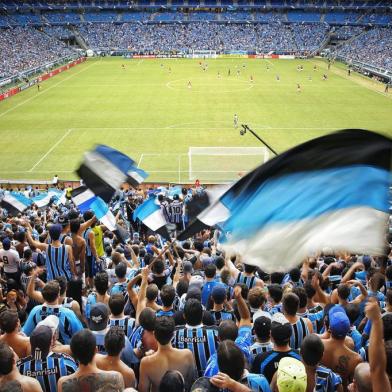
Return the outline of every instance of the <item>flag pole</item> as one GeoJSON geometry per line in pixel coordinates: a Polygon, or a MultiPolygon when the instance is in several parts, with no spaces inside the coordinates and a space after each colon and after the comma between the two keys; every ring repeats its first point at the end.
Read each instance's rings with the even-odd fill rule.
{"type": "Polygon", "coordinates": [[[254,131],[246,124],[241,124],[242,130],[241,128],[240,133],[242,136],[248,131],[255,137],[271,151],[274,155],[278,155],[278,153],[269,145],[254,131]]]}

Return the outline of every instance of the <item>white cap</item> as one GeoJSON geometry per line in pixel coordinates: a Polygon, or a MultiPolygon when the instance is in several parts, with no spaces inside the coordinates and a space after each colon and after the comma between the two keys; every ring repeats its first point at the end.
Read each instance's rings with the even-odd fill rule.
{"type": "Polygon", "coordinates": [[[253,316],[253,321],[254,323],[256,319],[260,317],[265,317],[270,319],[271,320],[272,318],[270,314],[271,313],[265,312],[267,311],[258,310],[253,316]]]}
{"type": "Polygon", "coordinates": [[[37,327],[40,326],[47,326],[50,328],[51,328],[53,334],[55,333],[58,328],[59,324],[59,319],[57,316],[53,315],[50,315],[45,318],[45,319],[40,321],[37,325],[37,327]]]}

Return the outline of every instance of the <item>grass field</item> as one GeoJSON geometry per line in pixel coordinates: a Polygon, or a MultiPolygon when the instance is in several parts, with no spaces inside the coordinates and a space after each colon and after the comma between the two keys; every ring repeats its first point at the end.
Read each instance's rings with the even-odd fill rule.
{"type": "Polygon", "coordinates": [[[333,66],[326,81],[322,81],[322,74],[327,71],[324,63],[318,60],[318,71],[313,71],[314,60],[272,60],[208,59],[208,71],[201,70],[198,60],[125,60],[118,58],[92,59],[42,84],[41,93],[33,88],[0,103],[0,179],[49,179],[56,173],[63,179],[75,179],[74,169],[78,166],[84,152],[97,143],[107,144],[128,154],[145,170],[150,173],[149,181],[190,182],[196,177],[205,183],[238,178],[238,174],[263,161],[264,156],[197,157],[192,162],[194,176],[190,179],[187,154],[189,147],[223,146],[246,147],[261,145],[252,135],[240,136],[233,126],[233,116],[237,112],[240,123],[246,123],[279,152],[299,143],[337,129],[348,128],[366,128],[392,135],[392,94],[382,94],[382,86],[370,82],[358,75],[347,78],[343,66],[333,66]],[[302,63],[305,71],[299,73],[295,68],[302,63]],[[301,84],[303,92],[297,93],[296,82],[301,84]],[[240,76],[236,75],[237,68],[241,70],[240,76]],[[190,80],[193,88],[187,87],[190,80]],[[254,82],[249,82],[252,74],[254,82]],[[275,80],[278,73],[280,81],[275,80]]]}

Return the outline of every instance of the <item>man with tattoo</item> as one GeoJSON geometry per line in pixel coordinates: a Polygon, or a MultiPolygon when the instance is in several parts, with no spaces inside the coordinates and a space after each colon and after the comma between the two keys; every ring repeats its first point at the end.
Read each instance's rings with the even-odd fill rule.
{"type": "Polygon", "coordinates": [[[350,330],[350,322],[343,307],[336,305],[329,311],[329,320],[331,336],[329,340],[323,340],[324,346],[324,352],[321,363],[341,376],[344,388],[349,384],[353,377],[356,366],[362,362],[361,356],[348,348],[345,344],[345,338],[350,330]]]}
{"type": "Polygon", "coordinates": [[[159,385],[162,378],[168,370],[178,370],[184,378],[185,384],[185,390],[189,390],[190,386],[197,377],[196,364],[192,352],[188,349],[177,349],[172,347],[171,341],[173,337],[175,329],[175,323],[172,317],[163,316],[156,319],[154,334],[158,342],[158,348],[157,352],[149,356],[144,357],[141,362],[140,369],[140,377],[138,390],[141,392],[146,392],[150,391],[155,392],[159,390],[159,385]]]}
{"type": "Polygon", "coordinates": [[[122,375],[116,371],[104,371],[99,369],[96,364],[95,353],[96,355],[96,340],[94,335],[89,330],[85,329],[75,334],[71,340],[71,349],[73,356],[79,363],[79,368],[74,374],[60,378],[58,382],[58,392],[122,392],[124,388],[124,383],[122,375]]]}
{"type": "Polygon", "coordinates": [[[0,389],[3,391],[9,391],[32,392],[42,392],[42,389],[38,381],[30,377],[24,376],[20,374],[16,364],[18,358],[15,352],[4,342],[0,342],[0,389]]]}

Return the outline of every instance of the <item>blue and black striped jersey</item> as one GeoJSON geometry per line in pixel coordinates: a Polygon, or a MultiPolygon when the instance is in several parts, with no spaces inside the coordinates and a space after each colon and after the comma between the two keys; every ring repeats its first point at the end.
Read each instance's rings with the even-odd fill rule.
{"type": "Polygon", "coordinates": [[[208,360],[212,354],[216,352],[218,345],[218,331],[216,327],[198,326],[199,327],[184,326],[180,326],[176,328],[173,340],[173,346],[179,349],[189,348],[193,352],[197,368],[200,376],[203,375],[207,365],[208,360]]]}
{"type": "Polygon", "coordinates": [[[121,328],[124,332],[128,339],[131,337],[135,324],[135,319],[128,316],[125,316],[121,318],[110,318],[109,321],[109,326],[112,327],[116,327],[121,328]]]}
{"type": "Polygon", "coordinates": [[[61,245],[60,247],[55,247],[50,244],[49,243],[46,255],[46,260],[45,264],[47,273],[47,281],[53,280],[59,276],[65,276],[68,281],[71,280],[71,272],[67,249],[65,245],[61,245]]]}
{"type": "Polygon", "coordinates": [[[210,312],[213,317],[215,321],[215,324],[218,326],[222,320],[229,320],[236,321],[234,313],[235,312],[223,310],[219,311],[215,311],[211,310],[210,312]]]}
{"type": "Polygon", "coordinates": [[[237,277],[236,282],[237,283],[245,284],[249,289],[253,288],[256,284],[257,280],[256,276],[245,276],[245,274],[241,272],[240,272],[237,277]]]}
{"type": "Polygon", "coordinates": [[[83,329],[82,323],[77,317],[73,311],[60,305],[36,305],[31,311],[22,329],[26,336],[30,336],[32,332],[37,325],[40,321],[45,319],[48,315],[56,315],[59,319],[59,340],[64,344],[69,344],[72,336],[77,332],[83,329]]]}
{"type": "Polygon", "coordinates": [[[294,324],[292,324],[293,333],[292,334],[290,338],[290,347],[293,349],[300,349],[300,348],[305,337],[310,334],[309,327],[308,329],[308,325],[306,322],[303,318],[299,317],[298,321],[294,324]]]}
{"type": "Polygon", "coordinates": [[[65,354],[50,352],[46,358],[41,358],[40,352],[38,349],[35,354],[22,359],[17,364],[20,373],[26,376],[34,378],[38,380],[44,392],[57,392],[57,383],[60,377],[66,376],[74,373],[79,367],[72,357],[65,354]]]}
{"type": "Polygon", "coordinates": [[[342,384],[342,380],[340,376],[335,373],[331,370],[323,366],[318,366],[316,370],[316,381],[315,392],[335,392],[340,384],[342,384]]]}

